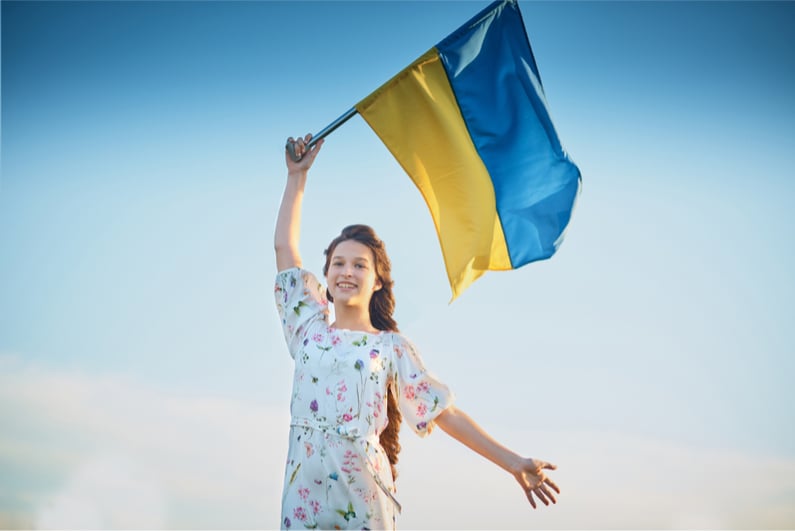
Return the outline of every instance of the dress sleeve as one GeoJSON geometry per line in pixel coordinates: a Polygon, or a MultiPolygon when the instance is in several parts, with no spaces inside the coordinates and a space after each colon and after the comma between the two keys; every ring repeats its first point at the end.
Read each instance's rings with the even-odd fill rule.
{"type": "Polygon", "coordinates": [[[399,334],[395,334],[394,351],[394,376],[399,408],[406,423],[410,425],[413,431],[421,437],[428,435],[434,426],[434,421],[443,410],[453,404],[454,396],[450,389],[426,370],[418,352],[413,343],[399,334]]]}
{"type": "Polygon", "coordinates": [[[295,359],[295,355],[299,351],[311,325],[319,320],[326,320],[328,315],[328,303],[325,296],[325,290],[312,273],[298,268],[290,268],[277,274],[274,291],[276,304],[283,328],[285,338],[291,356],[295,359]]]}

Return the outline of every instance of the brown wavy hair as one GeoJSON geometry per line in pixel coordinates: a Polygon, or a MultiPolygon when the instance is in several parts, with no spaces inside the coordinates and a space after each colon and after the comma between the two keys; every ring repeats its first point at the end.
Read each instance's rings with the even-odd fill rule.
{"type": "MultiPolygon", "coordinates": [[[[391,277],[391,263],[387,254],[385,245],[372,228],[366,225],[351,225],[344,228],[339,236],[332,241],[324,252],[325,256],[325,263],[322,274],[327,275],[332,255],[337,245],[344,241],[353,240],[366,246],[373,252],[375,275],[382,285],[381,289],[374,292],[370,300],[369,309],[370,320],[373,327],[379,330],[394,332],[398,332],[398,326],[393,317],[395,306],[395,300],[393,290],[394,283],[391,277]]],[[[387,425],[380,436],[380,442],[386,453],[390,463],[393,480],[398,476],[396,466],[401,448],[399,442],[399,432],[402,416],[398,408],[396,393],[396,386],[390,381],[387,388],[387,425]]],[[[327,299],[333,303],[333,298],[327,289],[327,299]]]]}

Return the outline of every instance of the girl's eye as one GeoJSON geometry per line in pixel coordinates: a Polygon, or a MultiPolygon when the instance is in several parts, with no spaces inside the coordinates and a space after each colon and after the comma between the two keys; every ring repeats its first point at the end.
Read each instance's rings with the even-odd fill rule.
{"type": "Polygon", "coordinates": [[[365,267],[365,265],[360,263],[361,264],[356,264],[356,267],[362,269],[366,268],[365,267]]]}

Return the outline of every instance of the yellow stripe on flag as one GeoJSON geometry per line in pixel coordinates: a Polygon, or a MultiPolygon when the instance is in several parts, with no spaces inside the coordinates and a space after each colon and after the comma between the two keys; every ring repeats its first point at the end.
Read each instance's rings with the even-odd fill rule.
{"type": "Polygon", "coordinates": [[[433,48],[357,105],[356,109],[381,139],[421,192],[431,212],[440,242],[454,299],[487,270],[512,270],[505,238],[496,210],[495,195],[491,179],[472,142],[437,51],[433,48]]]}

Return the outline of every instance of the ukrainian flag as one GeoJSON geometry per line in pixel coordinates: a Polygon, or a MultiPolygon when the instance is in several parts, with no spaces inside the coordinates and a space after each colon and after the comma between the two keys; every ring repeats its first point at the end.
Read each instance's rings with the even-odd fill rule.
{"type": "Polygon", "coordinates": [[[454,298],[487,270],[508,270],[549,257],[559,248],[580,188],[580,172],[563,149],[549,115],[541,81],[516,0],[496,1],[354,107],[389,149],[420,190],[433,216],[454,298]]]}

